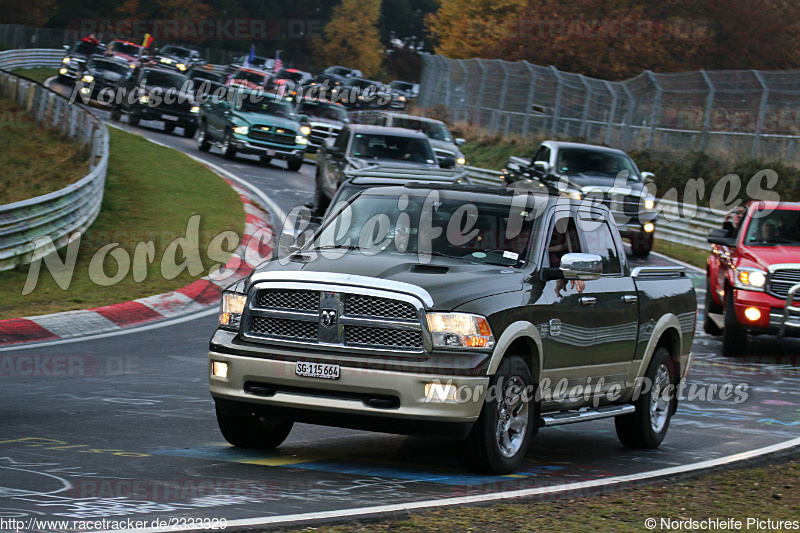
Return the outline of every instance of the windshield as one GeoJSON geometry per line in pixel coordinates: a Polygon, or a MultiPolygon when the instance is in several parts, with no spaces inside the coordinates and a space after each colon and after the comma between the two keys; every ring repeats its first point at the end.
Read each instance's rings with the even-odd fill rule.
{"type": "Polygon", "coordinates": [[[166,72],[156,71],[146,71],[142,79],[142,83],[147,86],[153,86],[167,88],[172,88],[181,89],[185,80],[183,76],[166,72]]]}
{"type": "Polygon", "coordinates": [[[776,246],[781,245],[800,246],[800,211],[794,210],[776,210],[765,216],[751,219],[745,237],[745,243],[752,246],[776,246]]]}
{"type": "Polygon", "coordinates": [[[88,64],[89,68],[113,72],[122,75],[126,75],[131,70],[127,64],[121,64],[115,61],[111,61],[106,59],[92,58],[88,64]]]}
{"type": "Polygon", "coordinates": [[[161,48],[160,52],[163,54],[168,54],[183,58],[188,58],[191,54],[191,50],[179,47],[169,45],[161,48]]]}
{"type": "Polygon", "coordinates": [[[638,171],[630,158],[615,153],[576,148],[564,148],[558,152],[557,171],[561,174],[571,175],[584,174],[599,174],[614,177],[623,171],[627,171],[629,179],[639,181],[638,171]]]}
{"type": "Polygon", "coordinates": [[[276,79],[284,79],[291,80],[295,82],[301,82],[305,75],[301,72],[291,72],[285,69],[278,72],[275,76],[276,79]]]}
{"type": "Polygon", "coordinates": [[[413,84],[405,82],[399,81],[391,81],[390,86],[394,89],[402,91],[410,92],[413,88],[413,84]]]}
{"type": "Polygon", "coordinates": [[[397,127],[419,131],[425,134],[428,138],[446,142],[453,142],[452,137],[444,124],[437,122],[428,121],[411,118],[396,118],[392,121],[392,125],[397,127]]]}
{"type": "Polygon", "coordinates": [[[435,164],[436,160],[429,144],[426,140],[418,138],[375,134],[355,134],[352,142],[351,155],[355,157],[369,159],[373,158],[406,162],[435,164]]]}
{"type": "Polygon", "coordinates": [[[511,226],[521,228],[511,236],[507,235],[512,208],[505,202],[492,203],[470,201],[466,195],[446,199],[434,191],[428,196],[403,195],[403,198],[367,191],[355,197],[353,201],[336,214],[307,249],[358,249],[367,256],[380,253],[399,254],[422,254],[455,258],[466,261],[512,267],[520,266],[527,256],[534,217],[521,218],[511,226]]]}
{"type": "Polygon", "coordinates": [[[89,55],[95,53],[100,46],[91,43],[85,42],[80,42],[74,45],[70,53],[78,55],[89,55]]]}
{"type": "Polygon", "coordinates": [[[296,120],[297,117],[290,103],[282,100],[277,101],[270,97],[265,98],[261,98],[257,101],[252,101],[254,100],[246,94],[236,106],[236,110],[265,114],[296,120]]]}
{"type": "Polygon", "coordinates": [[[239,70],[233,75],[232,80],[242,80],[253,83],[259,85],[264,85],[266,76],[263,74],[239,70]]]}
{"type": "Polygon", "coordinates": [[[376,89],[380,87],[380,83],[368,80],[354,79],[348,79],[343,85],[366,89],[371,87],[376,89]]]}
{"type": "Polygon", "coordinates": [[[134,57],[138,57],[140,52],[140,48],[138,46],[130,44],[118,42],[112,42],[109,46],[109,50],[114,52],[123,54],[128,55],[134,57]]]}
{"type": "Polygon", "coordinates": [[[221,82],[223,77],[219,75],[212,72],[208,72],[200,70],[192,70],[188,76],[190,79],[194,79],[207,80],[217,82],[221,82]]]}
{"type": "Polygon", "coordinates": [[[346,110],[339,105],[313,102],[301,102],[298,107],[298,112],[309,116],[310,117],[315,117],[343,122],[345,122],[348,118],[346,110]]]}

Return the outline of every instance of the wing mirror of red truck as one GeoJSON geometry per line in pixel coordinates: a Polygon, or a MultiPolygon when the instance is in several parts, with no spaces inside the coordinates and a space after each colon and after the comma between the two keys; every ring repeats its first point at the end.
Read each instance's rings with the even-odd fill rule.
{"type": "Polygon", "coordinates": [[[707,238],[707,242],[714,244],[732,247],[736,246],[736,237],[731,237],[728,231],[724,229],[712,229],[709,233],[707,238]]]}
{"type": "Polygon", "coordinates": [[[560,266],[557,268],[546,268],[542,270],[542,276],[544,280],[562,279],[573,280],[594,280],[599,278],[602,274],[602,259],[599,255],[582,253],[569,253],[562,256],[560,260],[560,266]]]}

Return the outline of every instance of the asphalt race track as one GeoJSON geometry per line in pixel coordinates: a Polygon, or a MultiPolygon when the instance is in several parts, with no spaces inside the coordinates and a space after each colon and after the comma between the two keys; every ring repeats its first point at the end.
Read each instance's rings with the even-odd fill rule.
{"type": "MultiPolygon", "coordinates": [[[[800,436],[800,341],[752,338],[746,356],[734,359],[720,357],[720,341],[699,331],[694,344],[695,361],[687,385],[697,387],[694,400],[682,400],[666,440],[658,450],[638,451],[623,448],[618,442],[611,419],[543,429],[535,439],[523,467],[513,475],[492,477],[473,474],[465,467],[459,442],[298,425],[278,451],[241,451],[226,444],[217,429],[213,403],[208,393],[206,350],[217,317],[207,312],[188,319],[166,321],[119,335],[0,349],[0,518],[27,520],[162,520],[227,519],[229,528],[264,523],[286,527],[383,510],[399,509],[441,499],[464,503],[503,492],[524,491],[525,495],[558,491],[600,490],[604,484],[648,478],[655,471],[673,472],[683,467],[785,443],[800,436]],[[705,397],[709,384],[718,386],[712,397],[705,397]]],[[[286,172],[283,161],[267,166],[254,159],[223,160],[215,151],[205,155],[196,149],[194,140],[164,133],[158,123],[145,123],[137,130],[149,138],[206,160],[232,173],[269,197],[281,211],[312,200],[313,166],[306,164],[300,173],[286,172]]],[[[690,272],[702,303],[703,274],[690,272]]],[[[646,264],[668,264],[664,258],[652,256],[646,264]]],[[[27,521],[25,529],[46,529],[27,521]]],[[[71,524],[50,530],[75,528],[71,524]]],[[[106,111],[94,110],[107,119],[106,111]]]]}

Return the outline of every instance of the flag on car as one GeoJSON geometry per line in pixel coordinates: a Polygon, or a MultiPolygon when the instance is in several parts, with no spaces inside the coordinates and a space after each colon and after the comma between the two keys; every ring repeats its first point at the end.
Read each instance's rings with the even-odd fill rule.
{"type": "Polygon", "coordinates": [[[255,60],[255,46],[251,44],[251,49],[249,54],[245,60],[243,66],[246,67],[250,67],[255,60]]]}
{"type": "Polygon", "coordinates": [[[149,48],[149,47],[155,39],[148,33],[146,33],[144,37],[143,44],[142,44],[144,48],[149,48]]]}
{"type": "Polygon", "coordinates": [[[275,60],[273,72],[276,73],[283,69],[283,64],[280,58],[280,50],[276,51],[276,60],[275,60]]]}

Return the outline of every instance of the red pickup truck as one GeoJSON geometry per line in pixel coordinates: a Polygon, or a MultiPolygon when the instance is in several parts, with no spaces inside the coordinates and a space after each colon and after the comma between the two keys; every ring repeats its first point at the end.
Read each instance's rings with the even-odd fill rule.
{"type": "Polygon", "coordinates": [[[727,356],[740,355],[744,352],[748,334],[763,334],[783,336],[800,336],[800,307],[794,304],[794,298],[800,299],[800,203],[774,203],[752,202],[733,214],[732,220],[726,222],[723,228],[711,230],[707,241],[712,244],[712,251],[707,263],[707,289],[705,303],[704,329],[708,334],[722,335],[722,353],[727,356]]]}

